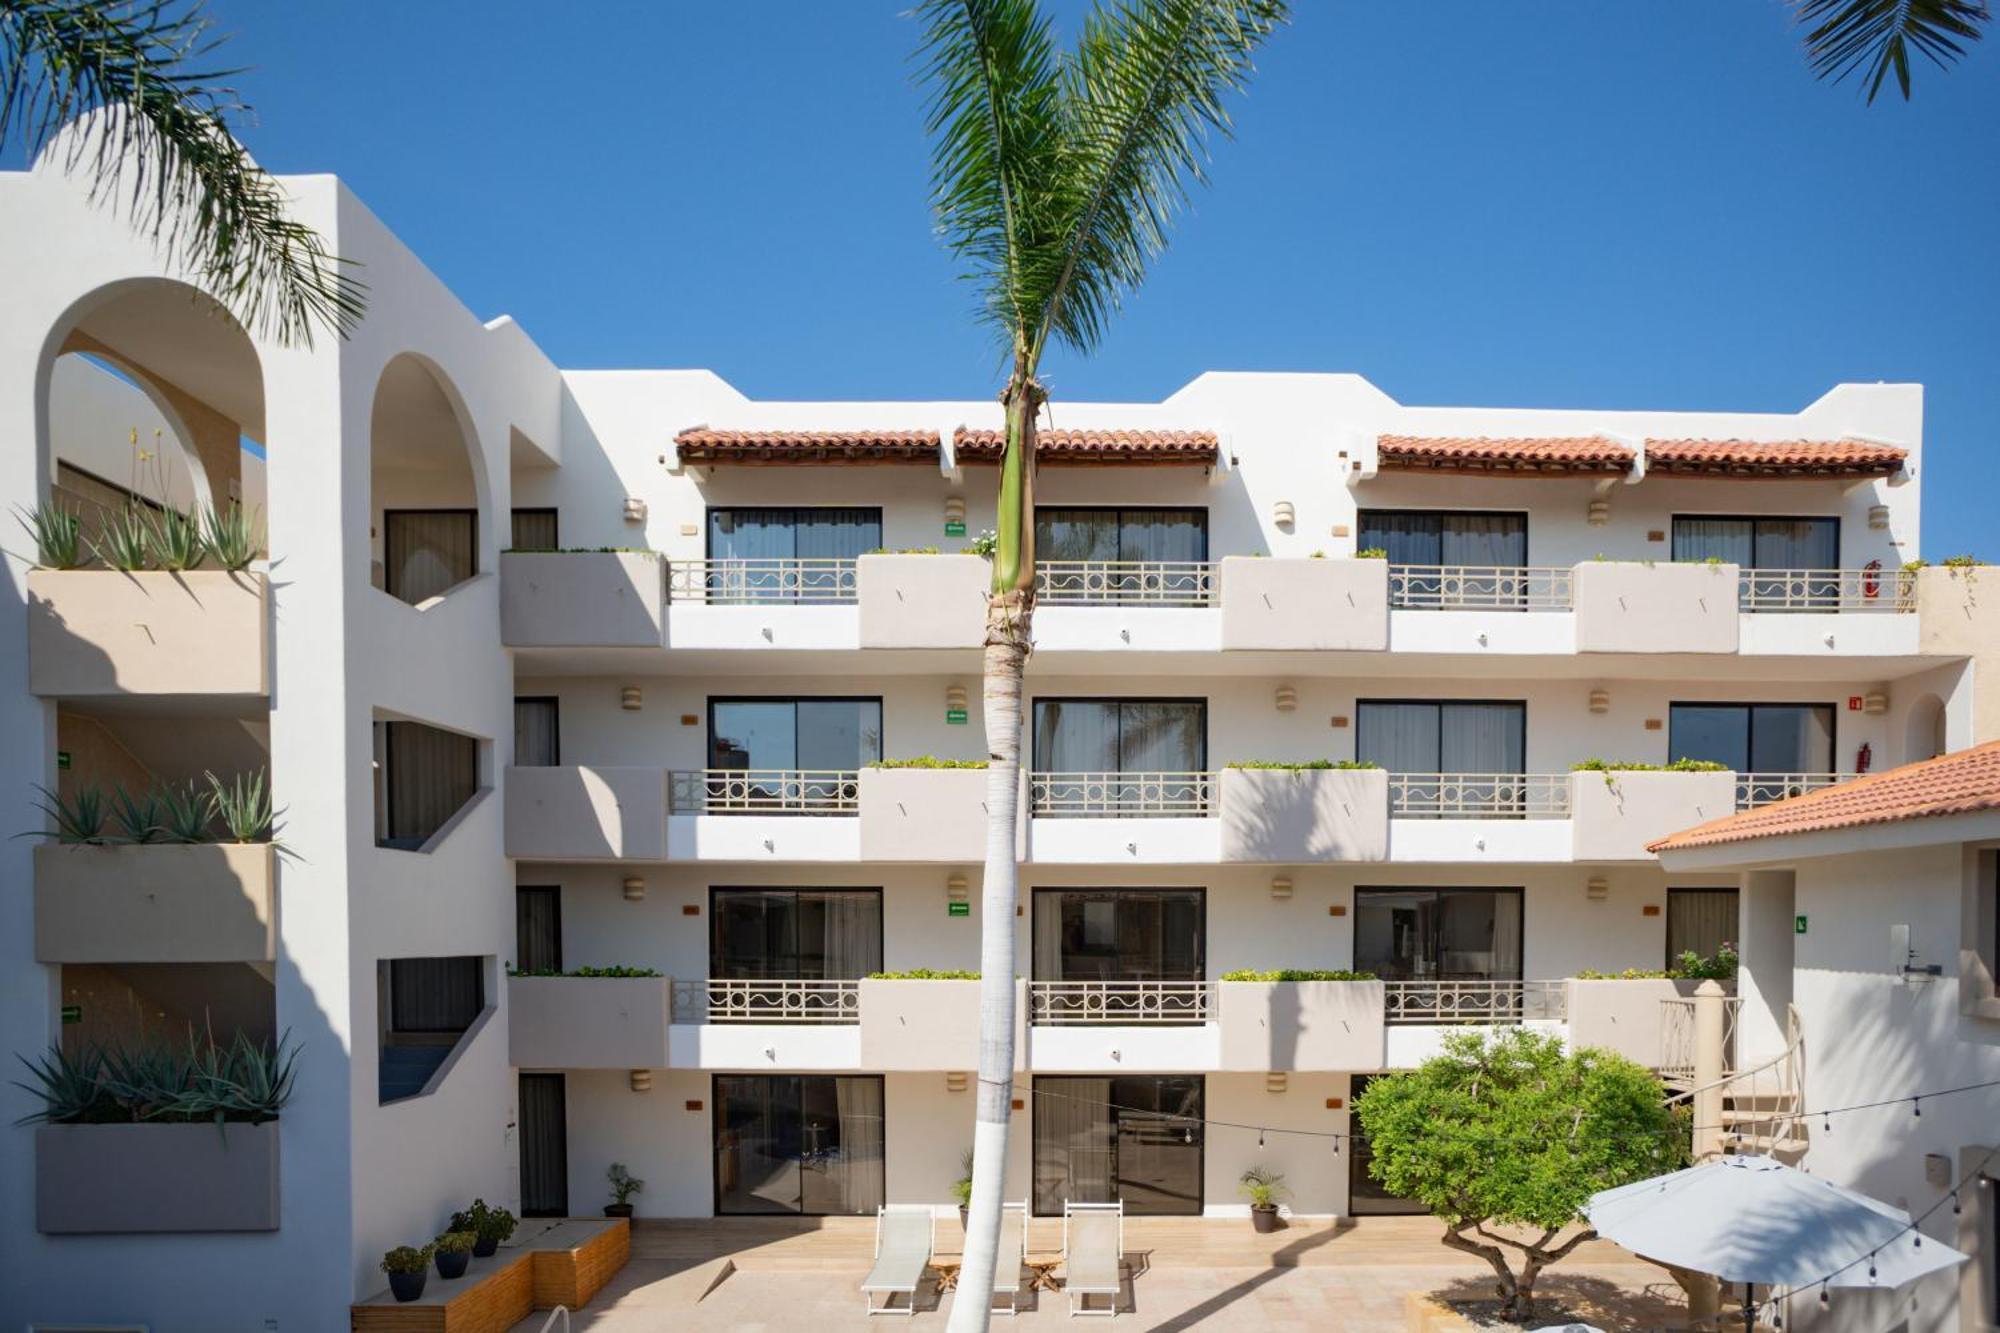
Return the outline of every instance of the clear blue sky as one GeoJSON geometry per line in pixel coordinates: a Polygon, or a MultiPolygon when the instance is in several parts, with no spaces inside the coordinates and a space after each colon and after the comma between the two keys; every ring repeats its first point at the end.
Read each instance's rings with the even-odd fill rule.
{"type": "MultiPolygon", "coordinates": [[[[1912,104],[1813,81],[1784,0],[1477,0],[1388,5],[1296,0],[1297,21],[1273,40],[1212,175],[1151,278],[1094,360],[1058,359],[1048,374],[1057,397],[1158,399],[1206,368],[1357,371],[1409,403],[1795,410],[1840,380],[1919,380],[1928,386],[1927,556],[1970,550],[2000,560],[1989,460],[2000,399],[2000,248],[1991,243],[2000,206],[2000,49],[1982,49],[1948,74],[1922,68],[1912,104]]],[[[271,169],[339,173],[482,318],[511,312],[564,368],[706,366],[758,397],[954,397],[994,392],[998,359],[929,229],[920,95],[909,78],[916,30],[902,0],[612,4],[211,0],[262,120],[245,138],[271,169]]],[[[1072,23],[1084,6],[1057,0],[1058,19],[1072,23]]]]}

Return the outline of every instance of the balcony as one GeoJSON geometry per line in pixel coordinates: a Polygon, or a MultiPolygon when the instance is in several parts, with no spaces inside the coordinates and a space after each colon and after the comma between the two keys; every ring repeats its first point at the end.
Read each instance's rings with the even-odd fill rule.
{"type": "Polygon", "coordinates": [[[669,1034],[669,1065],[674,1068],[755,1070],[770,1069],[844,1070],[862,1068],[861,985],[860,981],[707,979],[672,982],[672,1027],[669,1034]]]}
{"type": "Polygon", "coordinates": [[[1733,775],[1735,782],[1735,810],[1745,810],[1798,796],[1828,786],[1853,780],[1858,774],[1816,773],[1738,773],[1733,775]]]}
{"type": "Polygon", "coordinates": [[[1387,778],[1390,858],[1401,861],[1567,861],[1571,855],[1571,774],[1390,773],[1387,778]]]}
{"type": "Polygon", "coordinates": [[[1826,656],[1903,656],[1918,653],[1922,634],[1917,615],[1916,572],[1899,569],[1863,568],[1859,569],[1749,569],[1742,571],[1740,586],[1740,652],[1747,654],[1826,656]]]}
{"type": "MultiPolygon", "coordinates": [[[[1636,979],[1594,980],[1574,979],[1569,982],[1569,1036],[1572,1046],[1606,1048],[1662,1073],[1663,1077],[1693,1077],[1693,995],[1700,981],[1675,979],[1636,979]]],[[[1740,1002],[1731,997],[1725,1008],[1730,1042],[1740,1002]]]]}
{"type": "Polygon", "coordinates": [[[1215,607],[1219,582],[1216,565],[1209,562],[1147,561],[1045,561],[1037,564],[1037,650],[1052,652],[1101,652],[1146,651],[1213,652],[1222,649],[1221,614],[1215,607]]]}
{"type": "Polygon", "coordinates": [[[29,683],[32,694],[47,698],[166,696],[265,698],[270,694],[268,584],[262,573],[204,570],[180,572],[34,569],[27,572],[29,683]]]}
{"type": "Polygon", "coordinates": [[[1028,983],[1029,1065],[1035,1072],[1185,1072],[1218,1069],[1220,1042],[1214,983],[1203,981],[1038,981],[1028,983]]]}
{"type": "Polygon", "coordinates": [[[1368,862],[1388,858],[1388,775],[1380,770],[1226,768],[1220,776],[1221,860],[1228,862],[1368,862]]]}
{"type": "Polygon", "coordinates": [[[861,648],[908,649],[977,649],[983,646],[991,567],[985,558],[968,555],[915,555],[883,554],[861,556],[855,583],[859,608],[859,641],[861,648]]]}
{"type": "Polygon", "coordinates": [[[1410,1068],[1442,1050],[1446,1034],[1465,1027],[1527,1026],[1561,1034],[1570,1011],[1570,982],[1563,980],[1435,980],[1385,981],[1384,986],[1386,1068],[1410,1068]]]}
{"type": "Polygon", "coordinates": [[[858,561],[852,558],[672,560],[667,571],[667,643],[671,648],[696,650],[853,649],[861,647],[858,561]]]}
{"type": "Polygon", "coordinates": [[[1671,834],[1735,812],[1738,776],[1727,772],[1579,771],[1571,775],[1572,855],[1576,861],[1651,861],[1648,845],[1671,834]]]}
{"type": "Polygon", "coordinates": [[[276,858],[271,844],[228,844],[91,846],[48,843],[34,848],[35,958],[44,963],[176,963],[267,962],[275,958],[276,858]]]}
{"type": "MultiPolygon", "coordinates": [[[[978,1066],[980,983],[974,980],[865,979],[858,983],[862,1068],[887,1072],[972,1070],[978,1066]]],[[[1028,1004],[1025,981],[1016,980],[1015,1068],[1026,1069],[1029,1049],[1027,1025],[1028,1004]]]]}
{"type": "MultiPolygon", "coordinates": [[[[988,772],[983,769],[872,768],[860,771],[858,782],[860,860],[895,861],[967,864],[982,862],[985,858],[988,772]]],[[[1026,856],[1026,819],[1017,820],[1016,855],[1026,856]]]]}
{"type": "Polygon", "coordinates": [[[1302,1072],[1371,1070],[1382,1067],[1385,1051],[1385,986],[1377,981],[1257,982],[1224,981],[1218,984],[1222,1070],[1302,1072]]]}
{"type": "Polygon", "coordinates": [[[1382,651],[1389,645],[1387,564],[1378,560],[1227,557],[1220,562],[1221,647],[1226,650],[1323,651],[1382,651]]]}
{"type": "Polygon", "coordinates": [[[665,641],[664,562],[659,553],[642,551],[599,552],[511,552],[501,554],[501,641],[508,647],[601,647],[660,648],[665,641]]]}
{"type": "Polygon", "coordinates": [[[1039,772],[1029,774],[1029,859],[1045,863],[1214,863],[1221,858],[1221,821],[1215,819],[1214,779],[1205,772],[1039,772]]]}
{"type": "Polygon", "coordinates": [[[512,976],[508,982],[510,1064],[525,1069],[651,1069],[669,1066],[668,1035],[672,981],[663,977],[618,977],[512,976]]]}
{"type": "Polygon", "coordinates": [[[655,767],[509,767],[505,775],[505,852],[509,858],[544,860],[664,860],[667,856],[666,772],[655,767]]]}
{"type": "Polygon", "coordinates": [[[1577,565],[1573,580],[1576,650],[1583,653],[1736,653],[1739,639],[1738,566],[1730,565],[1618,562],[1588,562],[1577,565]]]}
{"type": "Polygon", "coordinates": [[[1574,652],[1573,571],[1569,567],[1437,566],[1395,564],[1388,566],[1388,602],[1390,609],[1390,647],[1395,651],[1435,653],[1494,652],[1532,654],[1574,652]]]}
{"type": "Polygon", "coordinates": [[[279,1225],[279,1144],[277,1120],[258,1124],[62,1124],[38,1126],[35,1131],[36,1230],[44,1234],[275,1232],[279,1225]]]}
{"type": "Polygon", "coordinates": [[[791,770],[709,769],[669,773],[670,853],[674,860],[853,862],[861,857],[860,770],[791,770]]]}

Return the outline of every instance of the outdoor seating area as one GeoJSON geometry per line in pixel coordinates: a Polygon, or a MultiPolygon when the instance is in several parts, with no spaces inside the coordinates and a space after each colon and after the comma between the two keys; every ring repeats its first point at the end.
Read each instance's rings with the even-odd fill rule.
{"type": "Polygon", "coordinates": [[[632,1228],[628,1219],[531,1219],[492,1257],[474,1258],[460,1278],[432,1278],[417,1301],[401,1302],[386,1290],[351,1307],[352,1333],[502,1333],[538,1311],[583,1309],[626,1265],[631,1253],[632,1228]]]}

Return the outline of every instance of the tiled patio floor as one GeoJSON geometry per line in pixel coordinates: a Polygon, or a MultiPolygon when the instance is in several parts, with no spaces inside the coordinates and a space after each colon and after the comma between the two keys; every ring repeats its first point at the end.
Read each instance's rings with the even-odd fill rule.
{"type": "MultiPolygon", "coordinates": [[[[1114,1327],[1153,1331],[1327,1329],[1398,1333],[1406,1328],[1405,1300],[1412,1291],[1479,1299],[1492,1292],[1485,1267],[1438,1246],[1436,1224],[1428,1219],[1384,1217],[1349,1226],[1302,1225],[1270,1238],[1255,1237],[1243,1221],[1129,1223],[1127,1247],[1135,1272],[1114,1327]]],[[[571,1324],[576,1333],[629,1333],[785,1330],[942,1329],[955,1296],[920,1290],[914,1319],[868,1318],[857,1285],[867,1268],[871,1231],[846,1220],[827,1226],[761,1221],[644,1226],[635,1233],[632,1262],[571,1324]],[[702,1296],[725,1256],[736,1270],[702,1296]]],[[[1661,1327],[1677,1312],[1665,1295],[1677,1293],[1663,1271],[1597,1243],[1543,1278],[1543,1300],[1562,1299],[1603,1327],[1622,1331],[1661,1327]]],[[[1095,1327],[1071,1324],[1061,1293],[1040,1292],[1015,1320],[996,1319],[995,1328],[1095,1327]]],[[[940,1253],[956,1251],[957,1226],[939,1223],[940,1253]]],[[[513,1333],[538,1333],[546,1314],[518,1324],[513,1333]]],[[[1031,1233],[1031,1248],[1040,1248],[1040,1230],[1031,1233]]]]}

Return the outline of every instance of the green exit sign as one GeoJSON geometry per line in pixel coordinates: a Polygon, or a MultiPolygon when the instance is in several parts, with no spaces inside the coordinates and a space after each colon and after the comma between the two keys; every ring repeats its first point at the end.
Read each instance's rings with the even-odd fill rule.
{"type": "Polygon", "coordinates": [[[969,917],[969,902],[950,902],[947,906],[949,917],[969,917]]]}
{"type": "Polygon", "coordinates": [[[964,537],[967,531],[966,523],[962,520],[947,520],[944,526],[944,535],[954,537],[964,537]]]}
{"type": "Polygon", "coordinates": [[[1794,929],[1795,935],[1804,935],[1808,933],[1808,917],[1804,914],[1795,915],[1794,929]]]}
{"type": "Polygon", "coordinates": [[[66,1025],[82,1023],[82,1009],[80,1005],[65,1005],[61,1007],[61,1022],[66,1025]]]}
{"type": "Polygon", "coordinates": [[[944,720],[950,725],[963,725],[967,723],[968,717],[967,710],[963,708],[947,708],[944,720]]]}
{"type": "Polygon", "coordinates": [[[64,750],[59,750],[56,757],[57,769],[65,771],[70,770],[72,766],[72,759],[71,752],[64,750]]]}

